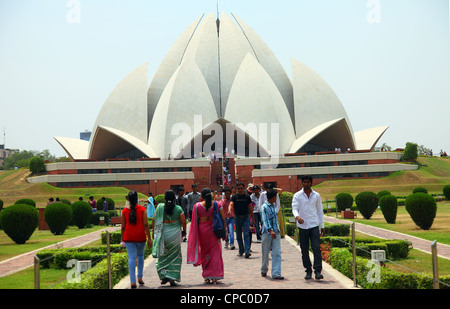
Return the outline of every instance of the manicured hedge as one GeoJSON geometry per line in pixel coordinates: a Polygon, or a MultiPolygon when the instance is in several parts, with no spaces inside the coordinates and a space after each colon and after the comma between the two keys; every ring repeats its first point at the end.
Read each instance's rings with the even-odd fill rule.
{"type": "MultiPolygon", "coordinates": [[[[350,224],[341,224],[335,223],[337,224],[325,222],[325,235],[328,236],[348,236],[350,233],[350,224]]],[[[286,233],[289,236],[293,236],[295,235],[296,223],[286,223],[285,227],[286,233]]]]}
{"type": "MultiPolygon", "coordinates": [[[[407,258],[409,252],[412,248],[411,242],[404,240],[388,240],[380,239],[360,238],[356,238],[355,242],[356,246],[356,254],[361,257],[370,258],[370,250],[386,250],[386,259],[394,260],[407,258]]],[[[325,236],[320,239],[321,243],[328,242],[332,248],[346,248],[351,253],[351,237],[325,236]]]]}
{"type": "MultiPolygon", "coordinates": [[[[81,275],[81,279],[79,283],[71,282],[66,281],[54,287],[56,289],[109,289],[109,277],[107,261],[108,260],[104,259],[94,267],[93,267],[81,275]]],[[[128,257],[127,253],[117,253],[111,255],[111,264],[112,284],[113,286],[120,282],[120,280],[128,274],[128,257]]]]}
{"type": "Polygon", "coordinates": [[[15,204],[23,204],[32,205],[30,206],[36,207],[36,202],[34,200],[25,198],[24,199],[20,199],[15,202],[15,204]]]}
{"type": "MultiPolygon", "coordinates": [[[[420,274],[412,273],[410,274],[398,272],[388,268],[380,267],[380,279],[378,283],[372,275],[373,269],[370,265],[370,260],[359,257],[356,258],[356,278],[357,284],[363,288],[370,289],[433,289],[433,277],[420,274]],[[370,279],[374,279],[372,283],[370,279]]],[[[353,261],[352,255],[346,248],[332,248],[330,256],[331,266],[349,278],[353,279],[352,261],[353,261]]],[[[440,284],[440,289],[449,289],[450,283],[450,276],[441,276],[438,280],[446,284],[440,284]]]]}
{"type": "MultiPolygon", "coordinates": [[[[64,249],[45,249],[40,251],[35,255],[41,260],[40,264],[42,268],[46,268],[67,269],[67,263],[70,259],[85,260],[91,260],[93,266],[106,256],[106,249],[105,245],[100,247],[88,247],[64,249]]],[[[127,250],[119,245],[111,245],[110,248],[111,252],[123,252],[127,250]]]]}

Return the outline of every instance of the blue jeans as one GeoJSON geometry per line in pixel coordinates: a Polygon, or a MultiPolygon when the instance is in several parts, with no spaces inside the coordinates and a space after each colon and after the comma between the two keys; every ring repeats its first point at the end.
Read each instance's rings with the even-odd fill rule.
{"type": "Polygon", "coordinates": [[[276,234],[277,237],[274,240],[269,233],[265,232],[266,233],[262,233],[262,240],[261,244],[262,256],[261,273],[266,273],[267,275],[269,263],[269,254],[272,249],[272,268],[271,272],[272,278],[281,276],[281,245],[280,240],[281,238],[279,233],[276,234]]]}
{"type": "Polygon", "coordinates": [[[255,223],[254,221],[256,232],[257,240],[261,240],[261,230],[260,225],[262,224],[261,219],[260,213],[254,213],[255,223]]]}
{"type": "Polygon", "coordinates": [[[226,240],[227,244],[229,241],[230,245],[234,245],[234,219],[233,217],[231,218],[226,218],[227,230],[227,236],[226,240]]]}
{"type": "Polygon", "coordinates": [[[125,242],[126,246],[128,255],[128,264],[130,279],[131,284],[136,283],[136,260],[137,262],[137,277],[142,280],[143,276],[144,256],[144,253],[146,242],[125,242]]]}
{"type": "Polygon", "coordinates": [[[236,236],[239,247],[239,253],[241,254],[245,253],[249,253],[250,247],[249,226],[249,216],[243,217],[236,216],[235,218],[236,222],[236,236]],[[243,241],[243,237],[244,239],[244,244],[243,241]]]}

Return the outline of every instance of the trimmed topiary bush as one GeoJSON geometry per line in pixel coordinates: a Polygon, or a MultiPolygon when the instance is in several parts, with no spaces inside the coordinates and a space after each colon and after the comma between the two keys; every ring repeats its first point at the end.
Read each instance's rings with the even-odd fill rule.
{"type": "Polygon", "coordinates": [[[377,195],[379,198],[379,199],[383,196],[387,195],[391,195],[390,191],[384,190],[383,190],[379,192],[378,191],[377,195]]]}
{"type": "Polygon", "coordinates": [[[3,228],[4,232],[17,244],[24,244],[31,236],[35,230],[39,223],[39,211],[34,207],[30,205],[24,204],[16,204],[11,206],[7,207],[0,212],[0,224],[3,228]]]}
{"type": "Polygon", "coordinates": [[[91,219],[92,213],[92,208],[88,202],[82,201],[76,201],[78,202],[74,202],[71,206],[73,215],[72,216],[72,222],[80,229],[84,228],[85,226],[89,224],[91,219]]]}
{"type": "Polygon", "coordinates": [[[95,225],[99,225],[100,223],[100,217],[104,217],[105,226],[106,225],[108,225],[110,221],[110,215],[108,212],[98,211],[94,213],[92,213],[91,220],[90,219],[91,224],[95,225]]]}
{"type": "Polygon", "coordinates": [[[378,196],[373,192],[369,191],[365,191],[360,193],[355,197],[355,201],[359,211],[365,219],[370,219],[373,214],[377,208],[378,206],[378,196]]]}
{"type": "Polygon", "coordinates": [[[56,235],[62,235],[66,229],[70,222],[73,214],[71,206],[61,202],[57,203],[53,203],[46,206],[44,213],[44,217],[49,227],[51,232],[56,235]]]}
{"type": "Polygon", "coordinates": [[[156,209],[156,205],[160,204],[161,203],[165,203],[164,194],[160,194],[160,195],[155,196],[155,207],[156,209]]]}
{"type": "Polygon", "coordinates": [[[450,200],[450,184],[445,186],[444,185],[443,192],[443,193],[446,199],[449,200],[450,200]]]}
{"type": "Polygon", "coordinates": [[[387,223],[394,224],[396,220],[398,206],[397,199],[394,195],[385,195],[380,198],[379,204],[380,202],[380,208],[387,223]]]}
{"type": "MultiPolygon", "coordinates": [[[[115,203],[111,198],[105,197],[105,199],[108,205],[108,210],[114,210],[115,208],[115,203]]],[[[103,201],[101,198],[97,200],[97,210],[103,211],[103,201]]]]}
{"type": "Polygon", "coordinates": [[[339,211],[344,211],[348,208],[350,210],[353,204],[353,197],[351,194],[343,192],[344,193],[340,193],[335,196],[336,207],[337,207],[339,211]]]}
{"type": "Polygon", "coordinates": [[[419,192],[420,193],[415,193],[408,196],[405,201],[405,207],[415,224],[424,230],[429,230],[435,218],[437,209],[437,205],[435,199],[430,195],[425,193],[419,192]]]}
{"type": "Polygon", "coordinates": [[[24,199],[20,199],[15,202],[15,204],[26,204],[31,206],[36,207],[36,203],[35,201],[31,199],[26,199],[26,198],[24,199]]]}
{"type": "Polygon", "coordinates": [[[426,188],[422,187],[416,187],[413,191],[413,193],[419,193],[419,192],[428,194],[428,192],[426,188]]]}

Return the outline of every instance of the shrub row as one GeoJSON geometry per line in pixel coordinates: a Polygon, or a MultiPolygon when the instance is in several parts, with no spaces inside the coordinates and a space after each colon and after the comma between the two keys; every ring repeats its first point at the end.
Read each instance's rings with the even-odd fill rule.
{"type": "MultiPolygon", "coordinates": [[[[40,251],[35,255],[41,260],[40,264],[42,268],[67,269],[67,262],[72,259],[83,260],[89,260],[92,262],[92,266],[94,266],[101,260],[106,256],[106,247],[102,246],[100,247],[86,247],[82,248],[60,249],[45,249],[40,251]]],[[[110,248],[111,252],[122,252],[127,250],[119,245],[112,245],[110,248]]]]}
{"type": "MultiPolygon", "coordinates": [[[[356,280],[358,285],[367,289],[433,289],[433,277],[414,273],[409,274],[398,272],[388,268],[382,267],[380,269],[380,275],[379,282],[372,276],[373,270],[369,265],[370,260],[360,257],[356,257],[356,280]]],[[[346,248],[332,248],[330,256],[330,259],[332,267],[351,279],[353,278],[352,263],[352,255],[346,248]]],[[[450,284],[450,276],[441,276],[438,280],[446,284],[440,284],[440,289],[448,289],[450,284]]]]}
{"type": "MultiPolygon", "coordinates": [[[[325,222],[325,235],[328,236],[348,236],[350,233],[350,224],[346,224],[332,223],[325,222]]],[[[287,223],[285,226],[285,230],[287,235],[290,236],[294,236],[295,234],[296,224],[294,223],[287,223]]]]}
{"type": "MultiPolygon", "coordinates": [[[[109,277],[107,261],[108,260],[104,259],[94,267],[93,267],[81,275],[81,278],[79,283],[65,281],[53,287],[56,289],[109,289],[109,277]]],[[[117,253],[111,255],[111,264],[112,284],[115,285],[120,282],[120,280],[128,274],[128,255],[125,253],[117,253]]]]}
{"type": "MultiPolygon", "coordinates": [[[[412,248],[411,242],[404,240],[390,240],[378,239],[360,238],[355,239],[356,251],[357,256],[368,258],[371,256],[370,251],[373,250],[385,250],[387,259],[394,260],[407,258],[409,252],[412,248]]],[[[324,236],[320,238],[321,243],[329,242],[332,248],[345,248],[351,253],[351,237],[324,236]]]]}

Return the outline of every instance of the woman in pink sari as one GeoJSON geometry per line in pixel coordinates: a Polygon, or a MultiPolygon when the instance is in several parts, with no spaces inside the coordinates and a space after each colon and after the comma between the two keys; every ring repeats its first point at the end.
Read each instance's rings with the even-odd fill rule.
{"type": "MultiPolygon", "coordinates": [[[[188,241],[187,263],[192,264],[196,267],[202,265],[202,275],[206,282],[216,284],[218,279],[223,279],[224,275],[224,266],[222,256],[221,240],[216,237],[213,231],[213,226],[212,222],[214,207],[211,191],[209,188],[204,188],[201,193],[201,198],[199,202],[195,204],[192,213],[192,218],[190,226],[188,241]]],[[[218,202],[217,205],[225,227],[226,225],[222,208],[218,202]]]]}

